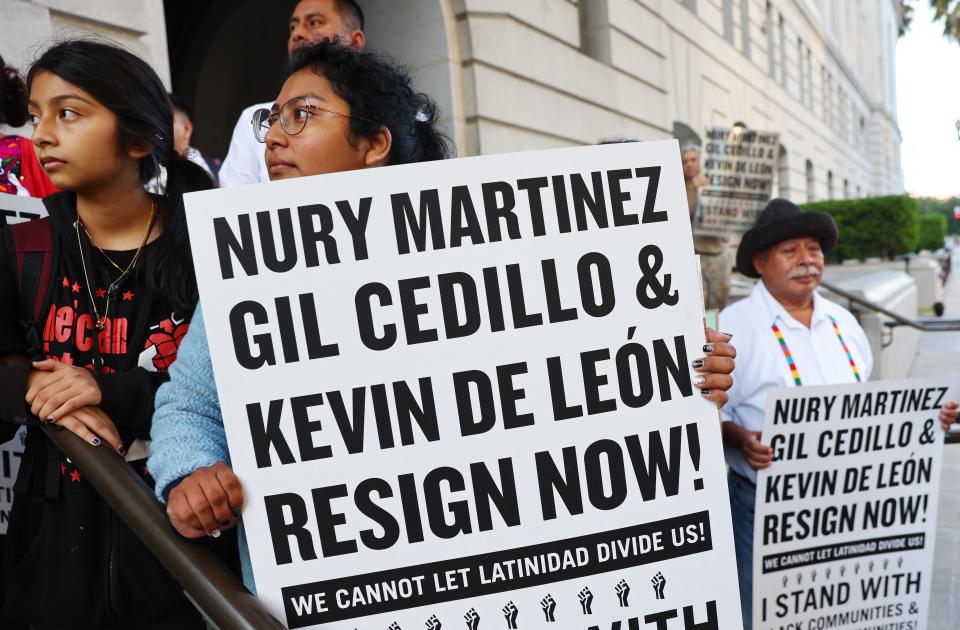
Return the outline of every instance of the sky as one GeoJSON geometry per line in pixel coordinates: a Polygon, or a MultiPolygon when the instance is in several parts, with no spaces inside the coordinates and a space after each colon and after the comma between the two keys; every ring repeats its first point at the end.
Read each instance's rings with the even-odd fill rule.
{"type": "Polygon", "coordinates": [[[933,14],[925,0],[914,2],[915,10],[910,31],[900,39],[897,48],[896,68],[898,121],[903,138],[902,161],[907,192],[914,196],[948,197],[960,194],[960,145],[956,124],[960,116],[960,45],[942,37],[942,27],[931,23],[933,14]]]}

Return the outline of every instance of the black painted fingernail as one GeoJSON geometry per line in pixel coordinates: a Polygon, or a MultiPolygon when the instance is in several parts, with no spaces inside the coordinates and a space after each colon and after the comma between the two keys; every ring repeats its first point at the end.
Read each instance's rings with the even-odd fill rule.
{"type": "Polygon", "coordinates": [[[695,385],[702,385],[705,381],[705,376],[699,375],[693,379],[694,386],[695,385]]]}
{"type": "Polygon", "coordinates": [[[707,353],[711,353],[714,349],[714,345],[712,344],[705,344],[703,347],[703,352],[707,353]]]}
{"type": "Polygon", "coordinates": [[[93,437],[89,440],[93,446],[100,446],[101,442],[101,440],[97,437],[93,437]]]}
{"type": "Polygon", "coordinates": [[[54,423],[55,421],[56,420],[52,417],[48,417],[46,420],[47,423],[54,423]]]}
{"type": "Polygon", "coordinates": [[[241,510],[238,508],[234,509],[233,508],[232,512],[234,516],[239,518],[241,515],[241,510]]]}
{"type": "Polygon", "coordinates": [[[712,391],[712,389],[708,388],[701,388],[700,391],[702,395],[707,395],[711,393],[712,391]]]}
{"type": "Polygon", "coordinates": [[[221,534],[221,532],[219,529],[215,529],[209,533],[210,537],[215,538],[219,538],[221,534]]]}
{"type": "Polygon", "coordinates": [[[126,451],[125,447],[121,445],[122,446],[118,447],[118,452],[122,455],[126,455],[126,451]]]}
{"type": "Polygon", "coordinates": [[[724,332],[720,334],[722,334],[726,335],[728,338],[732,339],[733,335],[734,334],[724,332]]]}
{"type": "Polygon", "coordinates": [[[704,366],[704,362],[702,359],[698,359],[691,362],[692,367],[696,369],[696,368],[700,368],[704,366]]]}

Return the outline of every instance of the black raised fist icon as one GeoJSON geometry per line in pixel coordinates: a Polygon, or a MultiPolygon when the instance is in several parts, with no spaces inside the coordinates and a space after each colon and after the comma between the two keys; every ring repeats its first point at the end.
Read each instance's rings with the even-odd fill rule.
{"type": "Polygon", "coordinates": [[[507,622],[507,630],[517,630],[516,622],[518,614],[518,610],[513,601],[510,601],[502,610],[502,611],[507,622]]]}
{"type": "Polygon", "coordinates": [[[655,598],[658,600],[661,600],[665,598],[664,591],[666,581],[664,577],[661,572],[657,572],[651,580],[655,594],[655,598]]]}
{"type": "Polygon", "coordinates": [[[556,602],[550,593],[539,602],[545,615],[545,621],[550,622],[555,622],[555,617],[554,615],[556,607],[556,602]]]}
{"type": "Polygon", "coordinates": [[[621,579],[615,586],[615,591],[618,596],[620,607],[629,607],[628,599],[630,591],[630,587],[625,580],[621,579]]]}
{"type": "Polygon", "coordinates": [[[581,604],[583,614],[587,615],[592,614],[592,607],[593,595],[589,588],[585,586],[578,594],[578,598],[581,604]]]}
{"type": "Polygon", "coordinates": [[[467,630],[478,630],[480,617],[474,608],[470,608],[464,616],[466,624],[467,630]]]}

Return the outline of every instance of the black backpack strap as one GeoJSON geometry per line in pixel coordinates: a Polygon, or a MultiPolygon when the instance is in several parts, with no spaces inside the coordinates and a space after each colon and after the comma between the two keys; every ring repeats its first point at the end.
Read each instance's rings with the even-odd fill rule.
{"type": "MultiPolygon", "coordinates": [[[[53,267],[53,229],[49,217],[12,225],[10,231],[12,238],[19,293],[19,312],[28,348],[27,353],[32,360],[45,358],[41,332],[44,324],[42,309],[50,287],[53,267]]],[[[56,499],[59,494],[60,470],[60,454],[47,439],[41,439],[44,451],[43,462],[43,498],[56,499]]],[[[25,492],[31,474],[18,475],[15,491],[25,492]]],[[[36,465],[34,462],[22,462],[29,465],[32,474],[36,465]]],[[[34,430],[28,431],[28,440],[34,430]]]]}
{"type": "Polygon", "coordinates": [[[53,229],[49,218],[44,218],[14,225],[10,229],[18,281],[20,321],[23,326],[28,344],[28,353],[32,358],[43,356],[42,339],[40,333],[43,327],[43,306],[50,284],[52,269],[53,229]]]}
{"type": "Polygon", "coordinates": [[[41,291],[42,273],[47,253],[36,251],[23,252],[21,260],[20,279],[20,292],[21,320],[37,322],[40,317],[39,309],[37,305],[38,297],[42,298],[44,291],[41,291]]]}

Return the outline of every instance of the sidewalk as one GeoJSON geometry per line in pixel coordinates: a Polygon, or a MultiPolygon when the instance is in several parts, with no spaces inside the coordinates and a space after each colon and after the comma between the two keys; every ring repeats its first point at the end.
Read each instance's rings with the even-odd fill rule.
{"type": "MultiPolygon", "coordinates": [[[[952,630],[960,626],[960,444],[946,445],[941,477],[934,570],[928,630],[952,630]]],[[[910,376],[918,377],[952,372],[960,373],[960,332],[928,332],[920,334],[917,350],[910,376]]],[[[955,266],[947,285],[945,293],[946,318],[960,318],[960,267],[955,266]]]]}

